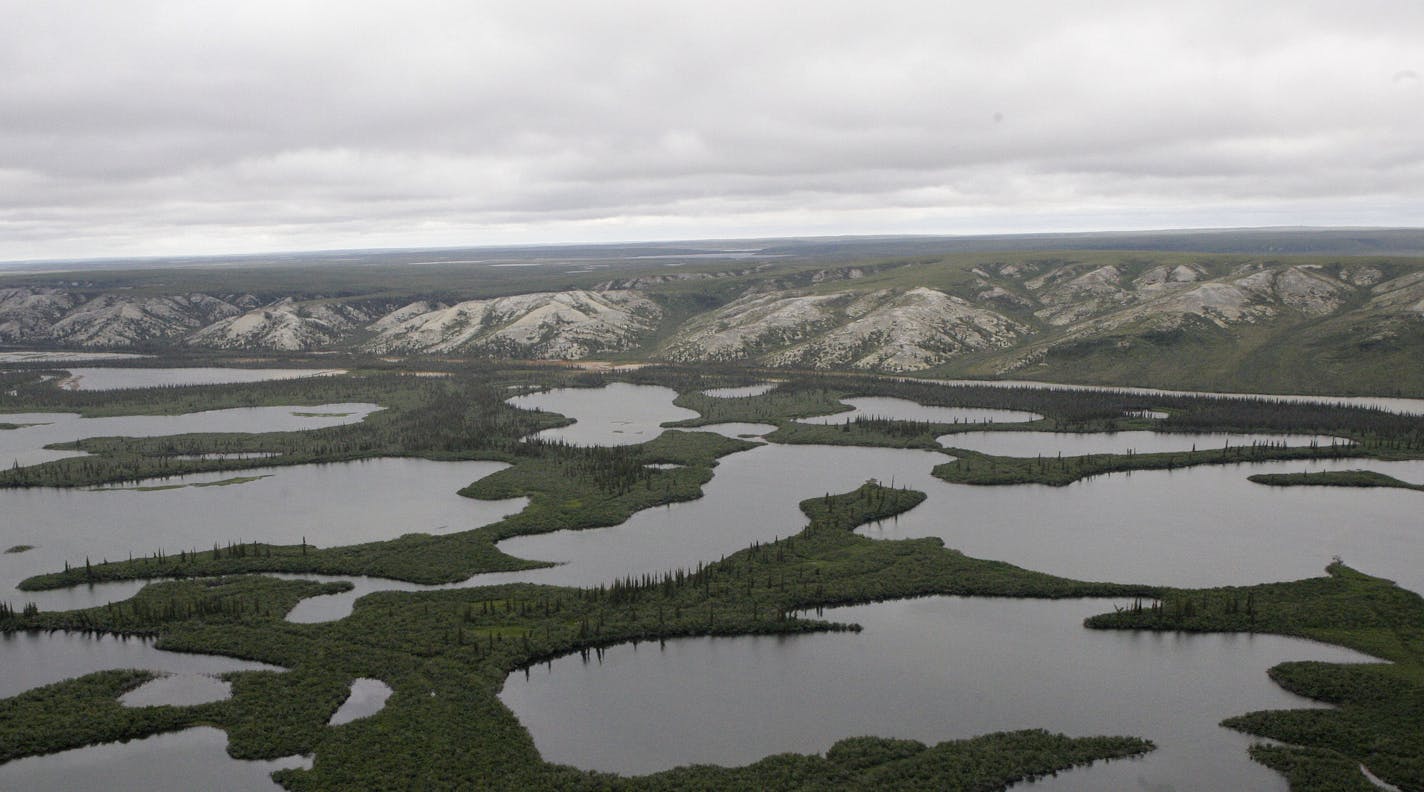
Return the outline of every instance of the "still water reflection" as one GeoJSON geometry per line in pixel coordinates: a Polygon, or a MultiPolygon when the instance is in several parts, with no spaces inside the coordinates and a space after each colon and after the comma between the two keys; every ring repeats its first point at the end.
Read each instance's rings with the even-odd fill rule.
{"type": "Polygon", "coordinates": [[[529,729],[546,759],[583,768],[641,774],[689,763],[745,764],[777,752],[820,753],[839,739],[862,735],[917,739],[929,743],[995,731],[1040,727],[1073,735],[1128,734],[1152,738],[1160,747],[1144,759],[1096,766],[1063,774],[1045,789],[1173,788],[1179,790],[1285,789],[1283,778],[1248,758],[1249,738],[1217,726],[1221,719],[1255,709],[1313,706],[1274,685],[1264,671],[1284,660],[1362,661],[1364,656],[1331,646],[1275,636],[1147,634],[1084,629],[1081,619],[1112,608],[1104,600],[1044,601],[934,597],[826,610],[825,620],[862,624],[864,632],[777,637],[705,638],[613,647],[597,663],[572,656],[508,677],[501,698],[529,729]]]}

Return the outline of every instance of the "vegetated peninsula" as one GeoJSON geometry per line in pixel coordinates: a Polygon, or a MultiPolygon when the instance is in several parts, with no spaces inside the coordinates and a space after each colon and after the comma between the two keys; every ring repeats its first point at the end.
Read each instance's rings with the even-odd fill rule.
{"type": "Polygon", "coordinates": [[[1283,487],[1296,486],[1324,486],[1370,488],[1393,488],[1424,491],[1424,485],[1411,484],[1389,475],[1370,470],[1349,470],[1271,474],[1256,474],[1248,477],[1250,481],[1266,485],[1283,487]]]}

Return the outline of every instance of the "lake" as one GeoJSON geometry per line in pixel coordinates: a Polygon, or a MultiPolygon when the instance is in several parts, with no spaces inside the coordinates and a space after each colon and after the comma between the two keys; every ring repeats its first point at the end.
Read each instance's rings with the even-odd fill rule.
{"type": "Polygon", "coordinates": [[[256,480],[236,485],[153,490],[40,488],[0,491],[0,509],[7,516],[0,537],[2,545],[31,544],[36,548],[23,553],[0,554],[0,599],[17,606],[34,601],[44,610],[86,607],[128,597],[141,583],[118,583],[42,592],[19,592],[14,587],[27,576],[61,569],[65,562],[82,566],[86,557],[94,562],[146,555],[160,549],[171,555],[183,550],[208,549],[215,543],[262,541],[283,544],[307,543],[325,547],[394,538],[407,533],[449,533],[473,529],[524,509],[527,498],[482,501],[459,496],[458,489],[507,466],[503,463],[479,461],[441,462],[410,458],[384,458],[342,463],[254,468],[236,473],[207,473],[143,481],[139,485],[188,485],[240,476],[263,476],[256,480]]]}
{"type": "Polygon", "coordinates": [[[1252,738],[1218,727],[1219,720],[1248,710],[1315,706],[1271,683],[1265,669],[1286,660],[1361,661],[1370,659],[1345,649],[1280,636],[1190,635],[1087,630],[1082,618],[1112,609],[1107,600],[1042,601],[983,598],[932,597],[825,610],[824,620],[861,624],[863,632],[769,637],[698,638],[615,646],[587,664],[574,654],[508,677],[501,698],[529,729],[546,759],[586,769],[642,774],[691,763],[743,765],[777,752],[822,753],[839,739],[863,735],[917,739],[928,744],[990,732],[1040,727],[1077,736],[1110,734],[1147,736],[1160,746],[1144,759],[1098,763],[1034,786],[1049,789],[1285,790],[1285,779],[1246,756],[1252,738]]]}
{"type": "Polygon", "coordinates": [[[313,406],[279,406],[235,408],[171,415],[138,415],[88,418],[72,413],[34,413],[0,412],[0,421],[17,425],[21,428],[0,431],[0,464],[7,468],[13,465],[26,466],[84,454],[80,451],[61,451],[44,448],[52,444],[67,443],[90,437],[151,437],[203,432],[222,433],[248,433],[318,429],[360,422],[381,406],[369,403],[339,403],[313,406]]]}
{"type": "Polygon", "coordinates": [[[30,792],[73,792],[77,790],[142,790],[146,792],[191,792],[195,790],[224,790],[228,792],[280,792],[281,788],[269,776],[276,769],[310,767],[309,759],[293,757],[271,761],[247,761],[231,759],[226,753],[227,737],[225,732],[212,727],[199,727],[123,743],[111,743],[43,756],[26,758],[0,765],[0,789],[23,790],[30,792]]]}
{"type": "Polygon", "coordinates": [[[1264,394],[1177,390],[1120,386],[1095,386],[1023,380],[924,380],[906,377],[906,381],[920,381],[953,386],[974,386],[1128,393],[1132,394],[1220,398],[1239,398],[1263,401],[1303,402],[1376,409],[1403,414],[1424,415],[1424,399],[1412,398],[1368,396],[1343,396],[1284,394],[1264,394]]]}
{"type": "Polygon", "coordinates": [[[573,418],[574,424],[537,433],[535,437],[550,441],[560,441],[575,445],[627,445],[647,442],[662,433],[661,423],[700,417],[698,413],[671,404],[677,393],[669,388],[613,383],[601,388],[562,388],[514,397],[507,402],[522,409],[554,412],[573,418]]]}
{"type": "Polygon", "coordinates": [[[998,409],[928,406],[904,399],[887,397],[842,398],[841,402],[853,408],[850,411],[799,419],[801,423],[828,425],[836,425],[862,418],[874,418],[955,424],[1012,423],[1040,420],[1042,416],[1030,412],[998,409]]]}
{"type": "MultiPolygon", "coordinates": [[[[1060,790],[1175,784],[1176,788],[1283,788],[1281,778],[1245,756],[1246,739],[1214,724],[1249,709],[1306,705],[1270,682],[1264,669],[1282,660],[1358,660],[1346,650],[1273,636],[1189,636],[1084,630],[1082,618],[1112,608],[1111,601],[1048,602],[938,597],[829,610],[825,618],[864,624],[863,633],[690,640],[610,648],[599,666],[568,657],[509,679],[504,696],[551,761],[638,773],[695,760],[743,764],[777,751],[823,751],[837,739],[864,733],[936,741],[996,730],[1041,727],[1077,734],[1134,734],[1157,740],[1161,748],[1145,759],[1101,764],[1034,784],[1060,790]]],[[[499,546],[517,557],[561,562],[552,568],[474,576],[461,587],[515,581],[585,585],[709,561],[803,528],[800,500],[852,489],[870,478],[926,491],[926,503],[861,532],[881,540],[934,535],[969,554],[1081,579],[1201,586],[1316,576],[1332,556],[1424,592],[1424,537],[1418,529],[1420,492],[1266,487],[1245,480],[1253,472],[1368,468],[1424,483],[1424,462],[1271,462],[1103,476],[1066,486],[971,487],[939,481],[929,471],[952,457],[934,451],[762,444],[721,459],[701,499],[640,512],[617,527],[512,538],[499,546]]],[[[153,491],[0,490],[0,543],[38,545],[27,553],[0,555],[0,599],[46,598],[40,607],[76,607],[126,597],[139,583],[31,595],[12,591],[19,579],[94,555],[112,557],[254,539],[327,545],[472,528],[523,508],[524,499],[485,502],[462,498],[455,491],[503,466],[496,463],[384,459],[353,463],[262,468],[240,474],[269,476],[242,485],[153,491]]],[[[543,435],[581,444],[627,444],[657,437],[661,423],[691,417],[665,388],[617,384],[599,389],[564,389],[517,396],[510,403],[561,412],[578,422],[543,435]]],[[[0,766],[0,784],[43,788],[39,775],[5,775],[109,764],[122,779],[133,749],[158,759],[169,749],[222,776],[225,789],[271,788],[264,774],[226,757],[189,732],[103,747],[0,766]]],[[[1219,447],[1220,436],[1136,432],[1088,435],[973,432],[948,436],[946,442],[1049,453],[1072,449],[1219,447]]],[[[63,678],[106,664],[117,640],[58,635],[56,642],[22,655],[26,643],[0,643],[0,663],[25,660],[63,678]]],[[[355,592],[305,599],[288,616],[295,622],[341,618],[363,592],[428,587],[357,577],[355,592]]],[[[855,412],[943,422],[949,414],[902,400],[853,399],[855,412]]],[[[1033,420],[1032,414],[971,410],[948,420],[1033,420]]],[[[157,650],[136,645],[132,666],[157,669],[157,650]]],[[[1231,443],[1309,441],[1308,437],[1232,435],[1231,443]]],[[[353,692],[354,706],[379,709],[375,687],[353,692]]],[[[231,473],[174,478],[161,483],[190,484],[230,477],[231,473]]],[[[727,434],[760,434],[767,425],[717,426],[727,434]]]]}
{"type": "Polygon", "coordinates": [[[344,374],[342,369],[279,369],[212,367],[154,368],[85,367],[65,367],[70,376],[59,383],[62,388],[91,391],[128,389],[149,387],[245,383],[344,374]]]}

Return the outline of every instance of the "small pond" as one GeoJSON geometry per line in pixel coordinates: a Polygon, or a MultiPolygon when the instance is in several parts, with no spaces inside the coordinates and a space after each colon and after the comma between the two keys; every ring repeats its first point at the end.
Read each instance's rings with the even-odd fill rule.
{"type": "Polygon", "coordinates": [[[392,693],[391,688],[379,679],[359,678],[354,680],[347,698],[329,720],[329,725],[340,725],[373,715],[381,710],[392,693]]]}
{"type": "Polygon", "coordinates": [[[228,699],[231,695],[231,684],[215,675],[198,673],[185,673],[179,674],[167,673],[130,691],[119,698],[120,703],[127,707],[168,706],[190,706],[228,699]]]}
{"type": "Polygon", "coordinates": [[[520,408],[558,413],[576,420],[573,425],[542,431],[535,436],[541,439],[562,441],[575,445],[630,445],[652,440],[662,433],[661,423],[698,418],[699,413],[671,404],[677,393],[669,388],[613,383],[601,388],[564,388],[513,397],[507,403],[520,408]]]}

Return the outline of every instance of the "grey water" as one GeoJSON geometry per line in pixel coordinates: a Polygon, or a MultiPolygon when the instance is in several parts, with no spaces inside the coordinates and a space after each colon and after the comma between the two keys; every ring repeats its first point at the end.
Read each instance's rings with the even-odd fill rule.
{"type": "Polygon", "coordinates": [[[196,728],[122,743],[111,743],[14,761],[0,765],[0,789],[34,792],[71,792],[75,790],[143,790],[147,792],[190,792],[194,790],[223,790],[227,792],[277,792],[282,789],[269,777],[276,769],[310,767],[309,759],[293,757],[269,761],[234,760],[226,753],[227,735],[220,730],[209,727],[196,728]]]}
{"type": "MultiPolygon", "coordinates": [[[[557,566],[518,572],[481,574],[447,588],[522,582],[583,586],[711,562],[749,546],[799,532],[806,521],[798,506],[802,500],[852,489],[870,478],[926,492],[928,500],[903,515],[860,529],[861,534],[882,540],[934,536],[973,557],[991,559],[1077,579],[1187,586],[1241,585],[1318,576],[1336,555],[1364,572],[1390,578],[1415,591],[1424,592],[1424,572],[1415,561],[1424,553],[1424,537],[1417,515],[1424,498],[1416,491],[1269,487],[1246,481],[1250,473],[1359,468],[1361,460],[1216,466],[1102,477],[1060,488],[1041,486],[981,487],[947,484],[929,473],[946,455],[926,451],[855,447],[764,445],[721,458],[700,499],[641,511],[615,527],[515,537],[499,543],[499,550],[519,558],[557,562],[557,566]]],[[[289,615],[290,621],[319,622],[345,617],[359,596],[384,589],[421,590],[428,587],[371,578],[352,578],[353,591],[304,600],[289,615]]],[[[1368,466],[1410,481],[1424,481],[1424,463],[1373,463],[1368,466]]]]}
{"type": "Polygon", "coordinates": [[[0,555],[0,599],[18,607],[29,601],[46,610],[86,607],[128,597],[143,584],[134,582],[86,586],[43,592],[19,592],[15,586],[26,577],[72,565],[147,556],[160,549],[170,556],[185,550],[210,549],[214,543],[262,541],[281,544],[344,545],[394,538],[407,533],[441,534],[473,529],[524,509],[527,498],[485,501],[459,496],[458,489],[508,466],[503,463],[479,461],[441,462],[409,458],[382,458],[342,463],[252,468],[239,472],[208,473],[142,481],[139,485],[182,485],[218,481],[238,475],[263,477],[243,484],[154,490],[45,488],[0,490],[0,546],[35,545],[33,551],[0,555]]]}
{"type": "Polygon", "coordinates": [[[385,682],[376,679],[358,678],[352,683],[348,697],[330,718],[329,725],[340,725],[373,715],[382,709],[393,691],[385,682]]]}
{"type": "Polygon", "coordinates": [[[934,536],[971,556],[1006,561],[1025,568],[1080,579],[1197,587],[1247,584],[1315,577],[1336,556],[1360,571],[1396,581],[1405,588],[1424,594],[1424,534],[1419,517],[1424,497],[1411,490],[1314,487],[1270,487],[1248,481],[1250,474],[1369,468],[1410,482],[1424,482],[1424,461],[1392,462],[1344,459],[1313,462],[1293,461],[1205,466],[1102,476],[1059,487],[1024,485],[1006,487],[953,485],[935,480],[907,482],[931,495],[927,502],[900,517],[861,529],[861,534],[882,540],[934,536]]]}
{"type": "Polygon", "coordinates": [[[1265,669],[1286,660],[1364,661],[1369,659],[1345,649],[1279,636],[1155,634],[1084,629],[1081,619],[1112,608],[1107,600],[1050,601],[933,597],[826,610],[821,619],[863,625],[864,631],[777,637],[697,638],[611,647],[595,662],[571,656],[509,676],[500,697],[529,729],[544,758],[586,769],[642,774],[691,763],[742,765],[779,752],[822,753],[839,739],[865,735],[916,739],[929,744],[1003,730],[1042,728],[1075,736],[1132,735],[1153,739],[1159,748],[1141,759],[1100,763],[1033,786],[1049,789],[1285,790],[1284,779],[1246,756],[1250,738],[1217,726],[1220,720],[1249,710],[1316,706],[1272,684],[1265,669]]]}
{"type": "Polygon", "coordinates": [[[676,392],[664,387],[635,385],[624,383],[612,383],[602,388],[564,388],[513,397],[507,402],[519,408],[554,412],[576,419],[573,425],[542,431],[535,436],[541,439],[562,441],[575,445],[629,445],[649,441],[662,433],[661,423],[700,417],[697,412],[672,405],[676,392]]]}
{"type": "Polygon", "coordinates": [[[212,674],[200,673],[166,673],[119,697],[120,704],[127,707],[170,706],[190,706],[224,700],[231,698],[231,684],[212,674]]]}
{"type": "Polygon", "coordinates": [[[1255,444],[1328,447],[1334,444],[1349,445],[1352,441],[1320,435],[1212,433],[1187,433],[1134,431],[1087,433],[975,431],[947,434],[938,438],[939,445],[1001,456],[1020,457],[1046,457],[1103,454],[1178,452],[1249,446],[1255,444]]]}
{"type": "Polygon", "coordinates": [[[5,670],[0,676],[0,697],[9,697],[30,689],[99,671],[117,669],[141,669],[174,674],[219,674],[233,671],[282,670],[267,664],[216,656],[166,651],[157,648],[152,640],[134,637],[125,638],[64,632],[20,632],[0,634],[0,667],[5,670]]]}
{"type": "MultiPolygon", "coordinates": [[[[1105,476],[1066,486],[973,487],[948,484],[929,475],[933,466],[952,457],[933,451],[765,444],[722,458],[701,499],[640,512],[612,528],[514,538],[499,547],[518,557],[560,562],[555,568],[477,576],[456,585],[474,586],[518,580],[578,585],[716,560],[752,543],[798,532],[805,522],[796,504],[805,499],[848,490],[871,478],[927,492],[927,501],[900,517],[861,529],[869,537],[938,536],[968,554],[1078,578],[1185,585],[1243,584],[1316,575],[1334,554],[1366,573],[1388,576],[1417,591],[1424,590],[1424,573],[1414,562],[1424,550],[1417,517],[1421,494],[1411,491],[1264,487],[1245,480],[1250,473],[1369,467],[1409,481],[1424,481],[1424,462],[1387,463],[1357,460],[1217,466],[1105,476]]],[[[910,654],[950,673],[980,651],[998,657],[1009,687],[1041,684],[1019,679],[1022,663],[1063,656],[1055,646],[1010,637],[1017,622],[1052,631],[1047,622],[1074,628],[1066,643],[1108,640],[1105,658],[1125,651],[1121,674],[1164,668],[1191,682],[1134,682],[1120,692],[1070,675],[1030,698],[1070,702],[1063,711],[1100,710],[1112,716],[1085,733],[1140,733],[1165,745],[1154,757],[1063,774],[1055,783],[1086,777],[1085,788],[1132,786],[1140,768],[1201,761],[1172,758],[1203,740],[1215,763],[1225,754],[1239,755],[1249,782],[1227,787],[1271,788],[1279,777],[1246,761],[1242,739],[1209,731],[1162,733],[1137,709],[1168,710],[1174,705],[1138,707],[1133,685],[1166,685],[1195,708],[1193,697],[1232,704],[1209,722],[1252,708],[1301,704],[1247,703],[1287,695],[1271,684],[1263,669],[1279,659],[1309,659],[1330,648],[1260,636],[1179,636],[1091,633],[1077,627],[1083,615],[1109,609],[1110,603],[1083,604],[1083,612],[1052,610],[1065,603],[1020,602],[1025,611],[996,611],[983,600],[958,600],[964,604],[948,632],[915,612],[911,603],[884,603],[881,611],[840,611],[836,617],[865,623],[865,634],[746,640],[753,654],[720,654],[709,671],[668,671],[667,678],[695,688],[702,683],[685,675],[702,673],[724,699],[737,695],[737,675],[771,674],[782,681],[807,674],[799,662],[786,665],[776,659],[802,642],[854,640],[873,634],[883,636],[859,654],[824,649],[866,679],[899,675],[900,641],[895,625],[939,635],[939,655],[910,654]],[[1253,688],[1198,695],[1197,688],[1249,661],[1253,688]],[[1265,658],[1239,654],[1240,646],[1286,648],[1265,658]],[[986,619],[998,627],[978,639],[972,625],[986,619]],[[1024,655],[1018,665],[1003,651],[1024,655]],[[1010,649],[994,649],[1002,639],[1010,649]]],[[[277,484],[281,476],[304,468],[273,468],[273,478],[234,486],[142,492],[0,491],[0,506],[9,517],[13,495],[41,494],[24,522],[42,530],[37,540],[10,538],[12,520],[0,524],[0,544],[36,544],[38,550],[0,557],[0,574],[19,579],[5,564],[32,575],[45,542],[64,544],[69,535],[81,536],[60,558],[95,541],[131,540],[147,529],[194,545],[193,526],[221,514],[227,525],[250,529],[214,540],[252,539],[250,526],[273,523],[285,531],[302,531],[312,543],[348,544],[358,535],[385,538],[412,530],[444,530],[440,509],[412,522],[408,516],[428,500],[459,504],[468,528],[522,507],[522,501],[483,503],[454,496],[454,491],[491,471],[467,469],[435,482],[426,468],[405,478],[384,473],[365,480],[349,471],[365,463],[308,467],[347,470],[331,480],[309,480],[283,494],[244,500],[239,493],[277,484]],[[156,505],[139,523],[126,523],[115,497],[156,505]],[[167,496],[193,499],[182,508],[157,506],[167,496]],[[408,497],[385,512],[384,501],[408,497]],[[107,538],[102,525],[120,519],[107,538]]],[[[694,416],[671,405],[671,390],[617,384],[600,390],[571,389],[514,398],[578,418],[576,442],[639,443],[662,433],[659,423],[694,416]]],[[[847,726],[816,710],[822,687],[783,702],[782,718],[800,719],[809,750],[822,751],[836,739],[866,732],[895,737],[900,732],[847,726]],[[804,725],[821,717],[826,727],[804,725]]],[[[287,617],[294,621],[320,621],[345,616],[360,593],[427,588],[375,578],[354,578],[355,592],[305,599],[287,617]]],[[[1044,710],[1032,710],[1035,722],[992,727],[993,717],[966,732],[1054,725],[1044,710]]],[[[112,595],[110,588],[55,593],[89,604],[112,595]]],[[[768,738],[752,748],[747,762],[777,750],[796,750],[768,738]]],[[[977,709],[940,711],[945,723],[977,718],[977,709]]],[[[561,714],[572,722],[582,717],[578,696],[569,697],[561,714]]],[[[860,704],[861,708],[894,720],[896,707],[860,704]]],[[[737,751],[737,737],[707,736],[701,743],[730,745],[737,751]]],[[[379,460],[429,466],[490,464],[379,460]]],[[[923,739],[940,740],[961,732],[927,733],[923,739]]],[[[643,691],[633,701],[665,703],[643,691]]],[[[974,692],[964,684],[949,684],[960,696],[974,692]]],[[[555,662],[553,678],[566,675],[564,661],[555,662]]],[[[1085,442],[1116,442],[1121,436],[1105,435],[1085,442]]],[[[1095,650],[1073,666],[1097,663],[1095,650]]],[[[743,639],[718,640],[716,647],[740,645],[743,639]]],[[[657,730],[681,728],[664,717],[657,730]]],[[[585,750],[602,752],[595,734],[585,750]]],[[[4,645],[0,643],[0,663],[11,666],[4,645]]],[[[993,715],[999,704],[974,704],[993,715]]],[[[1023,674],[1051,674],[1035,665],[1023,674]]],[[[1140,779],[1165,778],[1153,769],[1140,779]]],[[[540,741],[541,728],[526,720],[540,741]]],[[[650,655],[646,644],[632,655],[650,655]]],[[[604,663],[625,649],[614,647],[604,663]]]]}
{"type": "Polygon", "coordinates": [[[296,369],[205,367],[160,368],[65,367],[71,376],[59,383],[62,388],[90,391],[128,389],[149,387],[246,383],[345,374],[341,369],[296,369]]]}
{"type": "Polygon", "coordinates": [[[0,421],[20,425],[20,428],[0,432],[0,464],[7,468],[17,465],[22,467],[74,456],[84,456],[83,451],[47,449],[47,445],[72,442],[90,437],[151,437],[195,433],[252,433],[319,429],[360,422],[381,406],[368,403],[339,403],[314,406],[278,406],[224,409],[172,415],[135,415],[87,418],[73,413],[0,413],[0,421]]]}
{"type": "Polygon", "coordinates": [[[799,419],[800,423],[834,425],[859,418],[876,418],[925,422],[973,424],[1029,422],[1039,420],[1043,417],[1030,412],[984,408],[925,406],[909,400],[889,397],[842,398],[841,402],[852,407],[850,411],[799,419]]]}

